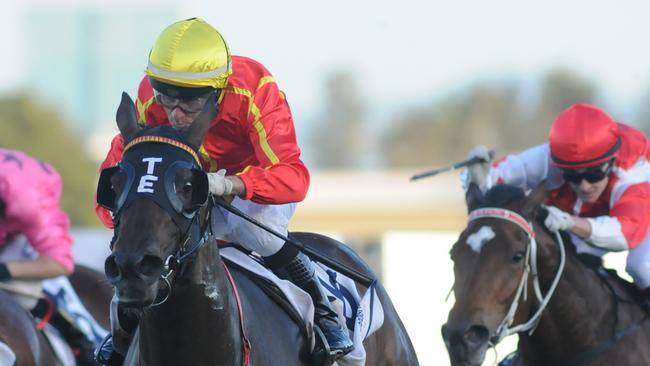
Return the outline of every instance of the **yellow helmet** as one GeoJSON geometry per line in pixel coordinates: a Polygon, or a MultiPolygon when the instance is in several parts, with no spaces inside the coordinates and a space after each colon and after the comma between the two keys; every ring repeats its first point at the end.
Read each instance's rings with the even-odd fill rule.
{"type": "Polygon", "coordinates": [[[202,19],[192,18],[174,23],[168,27],[159,35],[150,52],[148,65],[145,72],[151,78],[160,82],[177,86],[193,88],[209,87],[222,89],[226,87],[228,79],[232,72],[231,67],[231,56],[226,42],[217,30],[202,19]]]}

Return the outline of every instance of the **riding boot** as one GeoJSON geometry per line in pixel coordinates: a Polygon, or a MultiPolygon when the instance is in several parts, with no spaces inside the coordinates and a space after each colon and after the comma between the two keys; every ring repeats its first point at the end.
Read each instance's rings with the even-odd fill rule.
{"type": "Polygon", "coordinates": [[[76,364],[80,366],[85,366],[98,365],[94,358],[94,353],[95,345],[77,326],[72,317],[62,313],[61,311],[55,311],[49,321],[49,323],[57,329],[71,348],[75,356],[76,364]]]}
{"type": "MultiPolygon", "coordinates": [[[[290,281],[306,292],[311,296],[315,309],[314,319],[315,323],[323,334],[329,346],[329,352],[328,359],[334,361],[352,351],[354,347],[346,327],[342,326],[336,313],[332,308],[331,304],[324,291],[316,275],[314,266],[309,258],[302,253],[296,251],[296,255],[288,261],[284,260],[284,265],[273,265],[269,258],[277,257],[275,255],[265,258],[273,272],[279,277],[290,281]]],[[[287,245],[286,243],[283,250],[287,245]]]]}
{"type": "Polygon", "coordinates": [[[119,366],[123,365],[124,361],[124,356],[114,351],[113,340],[113,336],[109,333],[102,341],[100,345],[95,349],[95,361],[104,366],[119,366]]]}

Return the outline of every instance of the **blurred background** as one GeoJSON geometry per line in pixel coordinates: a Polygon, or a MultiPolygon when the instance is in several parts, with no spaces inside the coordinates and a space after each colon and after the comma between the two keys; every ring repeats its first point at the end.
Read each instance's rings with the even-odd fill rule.
{"type": "MultiPolygon", "coordinates": [[[[174,21],[198,15],[222,31],[233,53],[258,59],[271,71],[291,105],[305,161],[312,171],[312,185],[306,200],[299,207],[290,229],[319,232],[332,235],[356,248],[381,276],[410,333],[422,365],[448,365],[439,330],[454,299],[445,300],[453,281],[448,251],[465,224],[465,208],[457,172],[411,183],[407,180],[413,173],[459,161],[478,143],[496,148],[498,157],[545,141],[554,115],[575,102],[590,102],[604,108],[616,119],[650,131],[650,22],[646,21],[650,5],[643,1],[548,0],[540,2],[510,0],[476,1],[356,0],[319,2],[278,1],[126,0],[23,0],[4,4],[0,17],[0,147],[19,149],[51,163],[64,176],[65,186],[63,204],[73,221],[77,260],[101,268],[111,233],[102,227],[94,214],[93,200],[98,168],[116,131],[114,116],[122,90],[135,95],[152,43],[161,30],[174,21]]],[[[512,344],[512,339],[497,353],[500,359],[512,344]]]]}

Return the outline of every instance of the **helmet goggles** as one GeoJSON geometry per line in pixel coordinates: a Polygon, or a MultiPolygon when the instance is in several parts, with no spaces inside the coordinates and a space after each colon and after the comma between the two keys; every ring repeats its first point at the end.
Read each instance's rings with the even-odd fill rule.
{"type": "Polygon", "coordinates": [[[613,159],[604,164],[598,165],[598,166],[580,169],[562,169],[563,179],[568,182],[572,184],[580,184],[584,179],[589,183],[594,183],[598,182],[602,180],[611,172],[613,164],[613,159]]]}
{"type": "Polygon", "coordinates": [[[168,95],[158,91],[154,89],[154,94],[156,102],[166,108],[173,109],[178,107],[186,112],[193,113],[200,112],[208,100],[210,100],[216,92],[214,89],[206,94],[189,99],[174,97],[168,95]]]}

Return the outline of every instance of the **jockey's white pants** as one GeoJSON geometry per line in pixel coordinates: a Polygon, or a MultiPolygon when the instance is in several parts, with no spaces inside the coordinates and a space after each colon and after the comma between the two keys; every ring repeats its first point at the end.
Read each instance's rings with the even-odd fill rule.
{"type": "MultiPolygon", "coordinates": [[[[245,248],[265,257],[270,256],[278,252],[284,244],[284,240],[277,237],[234,214],[220,207],[215,207],[212,212],[212,220],[215,237],[218,239],[239,244],[245,248]]],[[[296,209],[296,203],[291,203],[276,205],[260,204],[236,197],[231,204],[247,215],[285,237],[288,233],[288,224],[296,209]]]]}
{"type": "MultiPolygon", "coordinates": [[[[626,263],[626,271],[633,279],[635,284],[639,289],[643,290],[650,287],[650,230],[638,246],[628,252],[626,263]]],[[[601,257],[609,251],[601,249],[588,244],[586,242],[575,235],[571,234],[572,243],[574,244],[578,253],[585,253],[601,257]]]]}

